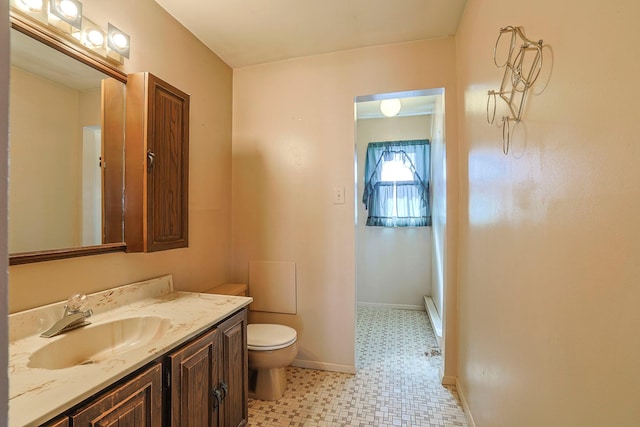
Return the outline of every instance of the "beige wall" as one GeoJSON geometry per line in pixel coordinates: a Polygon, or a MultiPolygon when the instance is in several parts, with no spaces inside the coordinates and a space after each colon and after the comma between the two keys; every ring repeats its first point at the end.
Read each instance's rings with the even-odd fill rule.
{"type": "Polygon", "coordinates": [[[110,254],[10,267],[10,312],[17,311],[55,301],[66,299],[68,295],[76,291],[91,292],[169,273],[173,274],[176,288],[187,290],[202,290],[230,279],[231,132],[232,70],[172,18],[152,0],[129,1],[117,0],[107,2],[99,0],[84,0],[83,13],[91,20],[105,26],[109,22],[129,33],[132,41],[131,59],[125,62],[125,72],[149,71],[168,81],[191,95],[190,136],[190,196],[189,200],[190,248],[150,254],[110,254]]]}
{"type": "Polygon", "coordinates": [[[640,3],[633,1],[588,2],[578,1],[470,0],[457,36],[460,131],[460,269],[459,306],[460,335],[459,380],[477,425],[497,427],[526,426],[637,426],[640,419],[640,351],[639,329],[640,204],[640,155],[638,110],[640,63],[636,44],[640,36],[640,3]],[[548,86],[536,85],[537,96],[531,96],[524,114],[524,126],[515,133],[510,155],[502,155],[500,130],[485,123],[486,90],[499,88],[502,70],[493,65],[492,54],[499,27],[521,25],[532,40],[542,39],[551,47],[545,50],[545,70],[552,69],[548,86]]]}
{"type": "Polygon", "coordinates": [[[79,91],[53,82],[12,66],[10,92],[10,163],[11,171],[9,191],[9,251],[22,252],[80,246],[81,241],[80,205],[82,169],[81,158],[80,95],[79,91]]]}
{"type": "Polygon", "coordinates": [[[423,296],[431,294],[431,259],[432,255],[431,242],[431,227],[409,227],[403,228],[367,227],[366,222],[368,213],[362,201],[364,186],[364,174],[367,146],[371,142],[418,139],[431,139],[432,115],[424,116],[397,117],[373,119],[358,119],[356,125],[357,161],[357,180],[358,188],[356,196],[357,213],[356,238],[356,285],[358,302],[396,305],[423,308],[424,304],[423,296]]]}
{"type": "MultiPolygon", "coordinates": [[[[352,370],[354,363],[354,322],[355,290],[354,97],[363,95],[439,87],[447,88],[447,106],[455,109],[455,52],[453,38],[355,50],[302,58],[234,70],[233,131],[233,279],[239,281],[248,281],[248,261],[293,261],[297,264],[298,315],[255,315],[253,320],[278,321],[295,326],[300,333],[299,364],[324,368],[352,370]],[[333,190],[337,187],[346,187],[346,204],[333,205],[333,190]]],[[[455,119],[446,130],[455,142],[455,119]]]]}

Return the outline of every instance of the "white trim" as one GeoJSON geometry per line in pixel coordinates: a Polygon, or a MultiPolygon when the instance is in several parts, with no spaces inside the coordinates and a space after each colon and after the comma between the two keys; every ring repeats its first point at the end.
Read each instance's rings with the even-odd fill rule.
{"type": "Polygon", "coordinates": [[[427,96],[444,95],[444,88],[432,88],[434,89],[415,90],[399,92],[384,93],[378,94],[359,96],[355,96],[355,102],[365,102],[388,99],[427,96]]]}
{"type": "Polygon", "coordinates": [[[462,405],[463,410],[467,418],[470,427],[478,427],[474,420],[469,407],[464,390],[460,382],[456,378],[455,386],[462,405]]]}
{"type": "Polygon", "coordinates": [[[425,308],[428,314],[429,319],[435,334],[438,343],[438,347],[442,349],[442,338],[443,340],[442,331],[442,321],[441,317],[436,308],[435,304],[430,296],[424,296],[425,308]]]}
{"type": "Polygon", "coordinates": [[[295,359],[291,364],[291,366],[303,368],[320,370],[327,371],[344,373],[355,374],[356,372],[355,366],[344,365],[321,362],[306,360],[295,359]]]}
{"type": "Polygon", "coordinates": [[[407,310],[421,311],[425,311],[425,307],[418,305],[396,304],[377,303],[363,302],[357,302],[357,306],[363,306],[376,307],[387,308],[407,310]]]}

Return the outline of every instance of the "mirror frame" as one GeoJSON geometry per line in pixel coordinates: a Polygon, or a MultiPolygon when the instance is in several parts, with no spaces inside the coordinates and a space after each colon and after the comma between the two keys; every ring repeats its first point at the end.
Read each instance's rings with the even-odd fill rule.
{"type": "MultiPolygon", "coordinates": [[[[89,50],[73,43],[43,25],[23,17],[13,10],[10,10],[10,22],[12,28],[97,70],[108,76],[126,84],[128,79],[125,73],[110,63],[94,54],[89,50]]],[[[126,251],[126,242],[99,245],[18,253],[9,254],[9,265],[14,265],[68,258],[126,251]]]]}

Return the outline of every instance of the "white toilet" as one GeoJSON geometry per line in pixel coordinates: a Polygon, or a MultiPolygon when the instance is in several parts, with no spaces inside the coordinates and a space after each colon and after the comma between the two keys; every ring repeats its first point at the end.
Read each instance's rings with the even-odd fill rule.
{"type": "Polygon", "coordinates": [[[287,386],[286,367],[293,362],[297,355],[298,351],[296,330],[288,326],[276,324],[249,324],[247,330],[249,377],[249,396],[255,399],[264,400],[279,400],[283,395],[287,386]]]}
{"type": "MultiPolygon", "coordinates": [[[[287,386],[286,373],[286,367],[294,361],[297,356],[298,351],[296,330],[288,326],[276,324],[263,324],[259,323],[247,325],[248,362],[249,372],[249,397],[260,400],[267,400],[271,401],[280,399],[283,395],[287,386]]],[[[223,284],[208,290],[204,292],[227,295],[247,296],[247,286],[243,284],[223,284]]]]}

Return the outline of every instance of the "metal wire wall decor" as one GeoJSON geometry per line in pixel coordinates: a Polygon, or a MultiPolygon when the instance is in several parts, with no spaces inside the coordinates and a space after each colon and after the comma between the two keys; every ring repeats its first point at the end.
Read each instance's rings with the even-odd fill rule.
{"type": "Polygon", "coordinates": [[[542,52],[543,44],[542,40],[535,42],[527,38],[522,27],[508,26],[499,30],[499,34],[494,47],[494,64],[499,68],[504,68],[504,73],[499,91],[489,89],[487,101],[487,121],[490,125],[495,124],[502,129],[503,145],[503,151],[506,156],[509,152],[512,130],[522,119],[523,112],[529,90],[535,83],[542,69],[543,57],[542,52]],[[503,100],[507,107],[506,112],[496,123],[496,116],[498,97],[503,100]],[[499,46],[503,46],[507,41],[506,52],[506,58],[498,60],[498,54],[499,46]]]}

